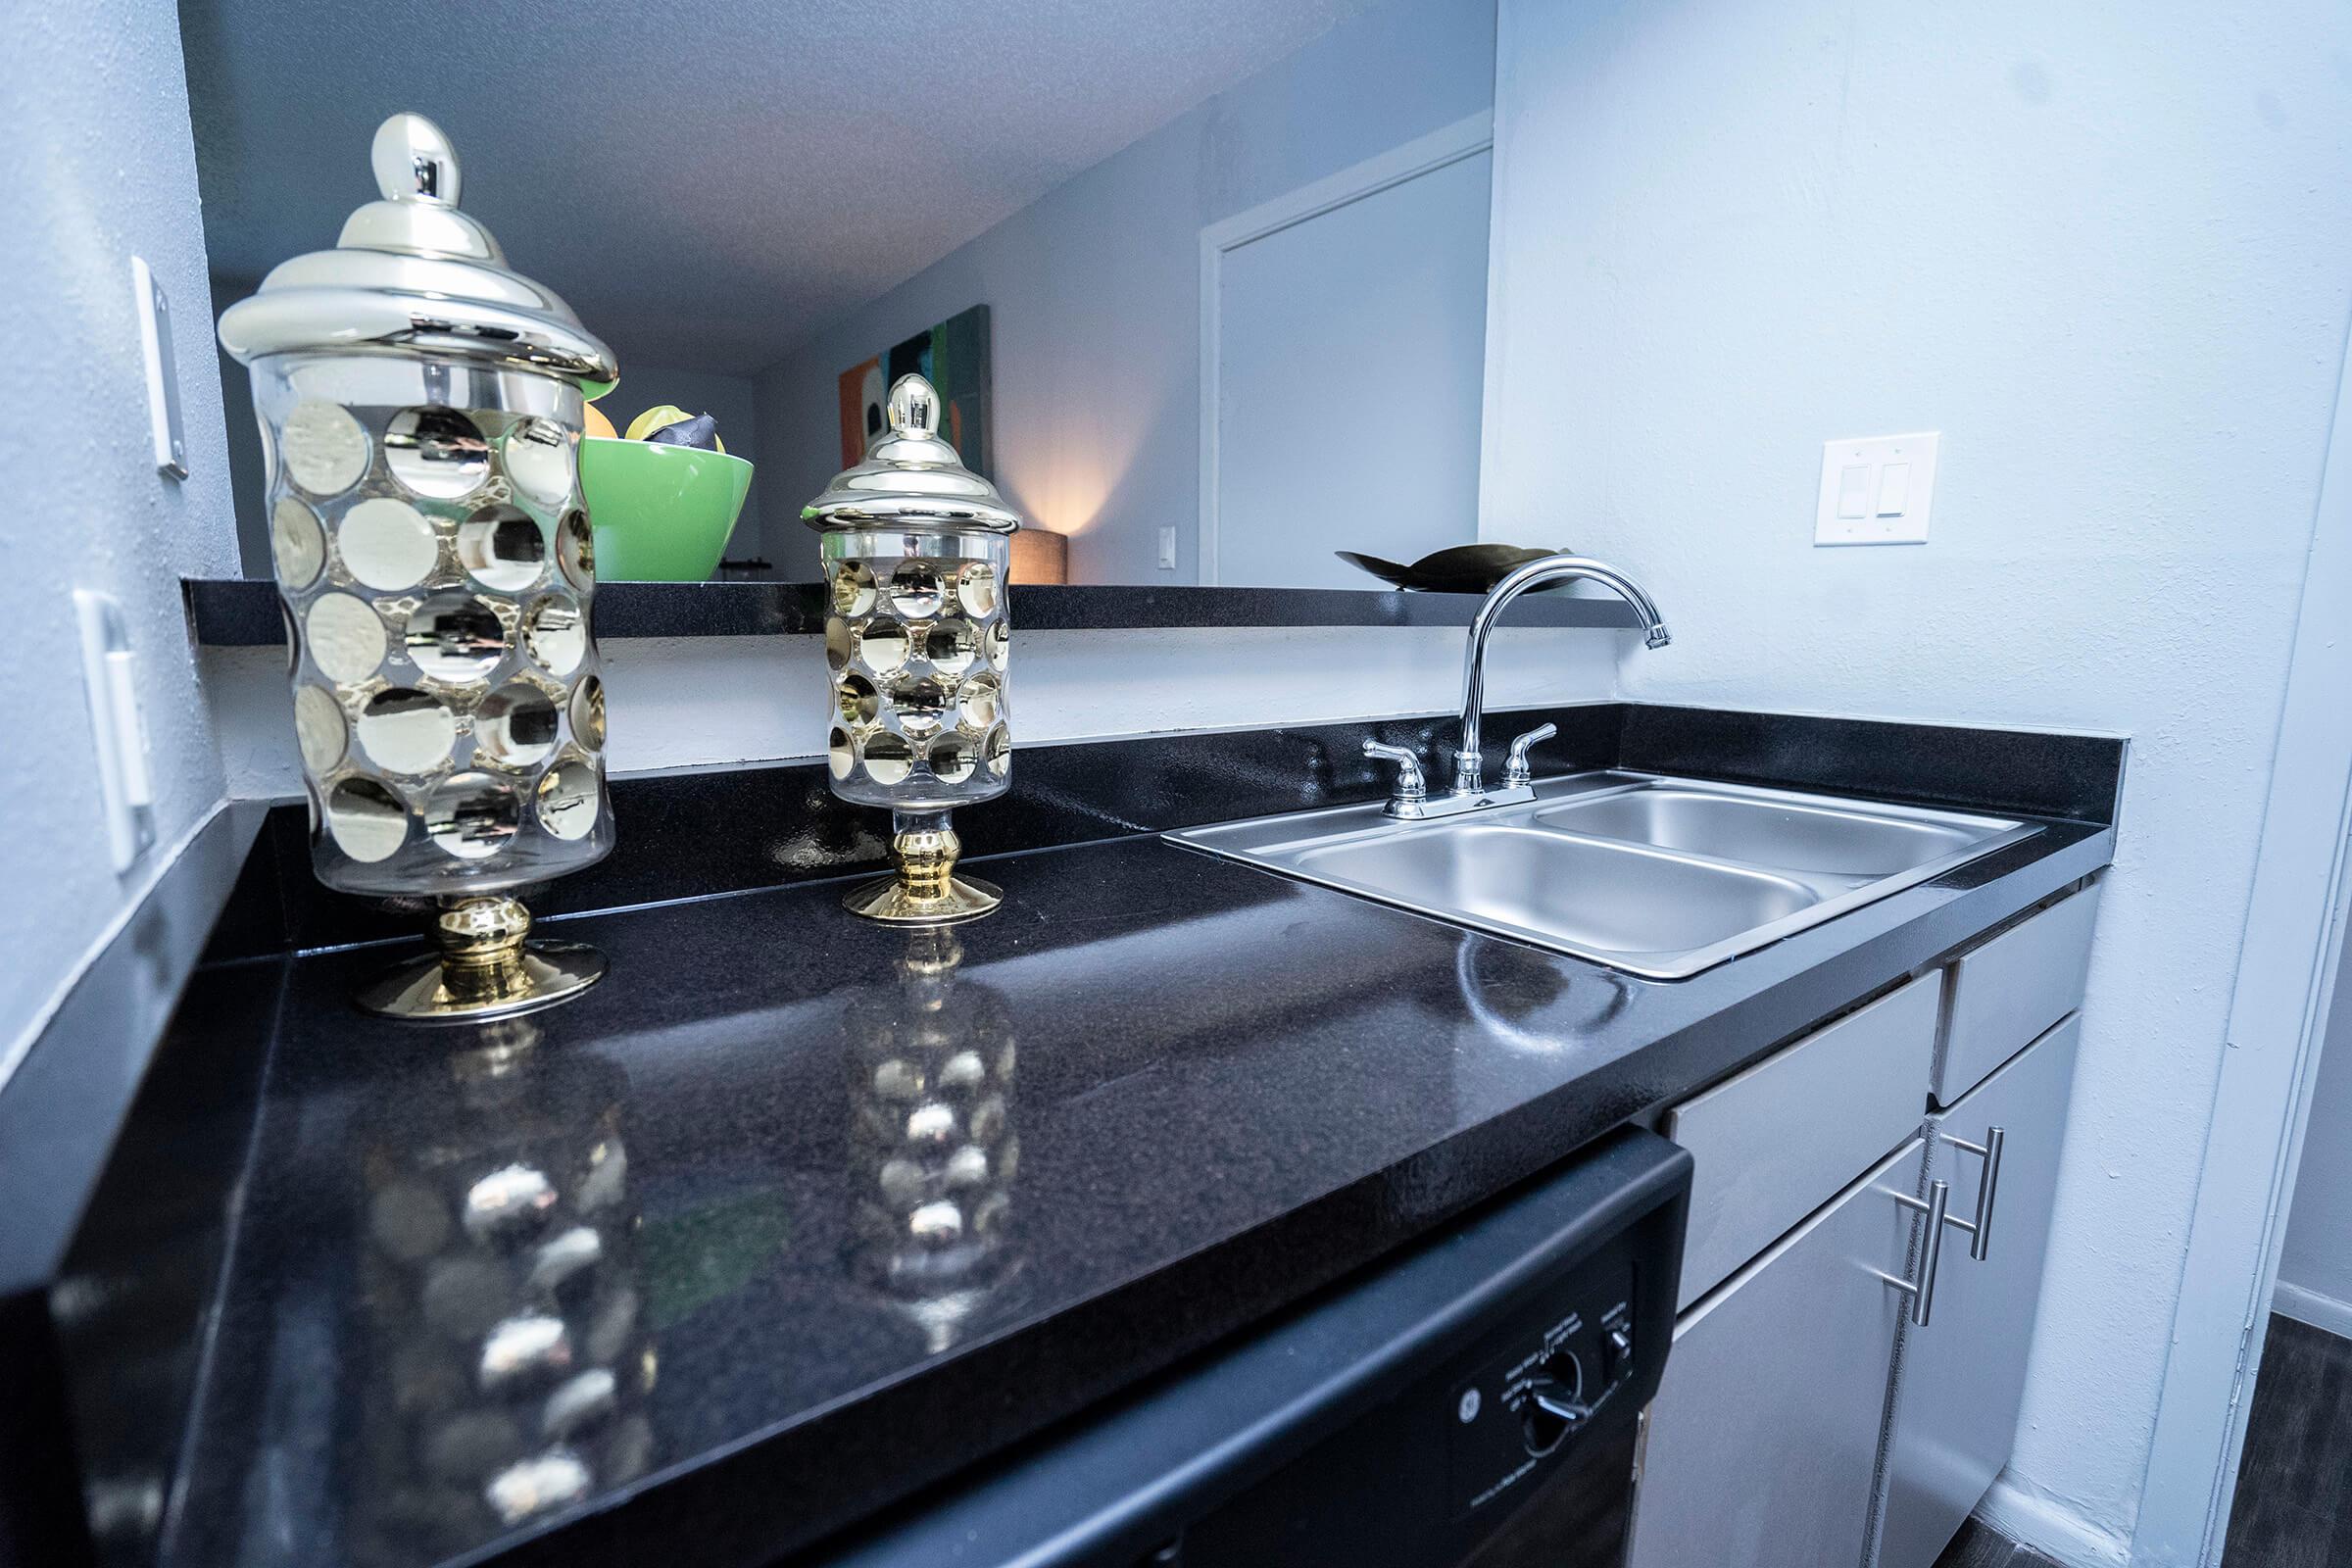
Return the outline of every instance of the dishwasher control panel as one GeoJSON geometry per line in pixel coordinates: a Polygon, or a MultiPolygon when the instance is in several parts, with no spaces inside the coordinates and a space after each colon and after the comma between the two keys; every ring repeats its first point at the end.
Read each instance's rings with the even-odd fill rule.
{"type": "Polygon", "coordinates": [[[973,1481],[924,1512],[823,1558],[829,1568],[892,1568],[947,1561],[1066,1568],[1623,1568],[1630,1520],[1639,1414],[1656,1389],[1670,1349],[1692,1162],[1690,1153],[1640,1128],[1616,1131],[1287,1313],[973,1481]]]}
{"type": "Polygon", "coordinates": [[[1452,1428],[1447,1468],[1451,1508],[1457,1518],[1491,1506],[1507,1506],[1550,1469],[1549,1461],[1571,1447],[1595,1419],[1614,1410],[1612,1399],[1633,1382],[1641,1348],[1636,1329],[1636,1264],[1629,1251],[1610,1249],[1604,1258],[1540,1292],[1469,1352],[1446,1396],[1452,1428]]]}

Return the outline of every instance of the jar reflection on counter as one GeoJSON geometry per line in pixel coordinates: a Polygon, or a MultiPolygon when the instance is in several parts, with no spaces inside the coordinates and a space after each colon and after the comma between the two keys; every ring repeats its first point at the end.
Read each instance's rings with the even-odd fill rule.
{"type": "Polygon", "coordinates": [[[416,1138],[416,1106],[406,1105],[400,1126],[363,1131],[359,1151],[369,1243],[361,1270],[368,1341],[360,1357],[367,1414],[356,1436],[361,1488],[356,1506],[360,1549],[398,1561],[421,1540],[446,1552],[634,1479],[653,1463],[655,1441],[645,1404],[658,1373],[636,1252],[639,1220],[623,1135],[627,1075],[610,1063],[539,1050],[539,1027],[529,1018],[477,1027],[473,1042],[451,1057],[430,1135],[416,1138]]]}
{"type": "Polygon", "coordinates": [[[927,1349],[936,1353],[960,1342],[984,1306],[1003,1303],[1003,1289],[1020,1270],[1010,1223],[1020,1152],[1014,1110],[1015,1043],[1005,1001],[991,987],[957,980],[964,949],[949,928],[908,931],[894,980],[863,988],[848,1003],[843,1021],[853,1121],[851,1143],[852,1262],[858,1277],[922,1332],[927,1349]]]}

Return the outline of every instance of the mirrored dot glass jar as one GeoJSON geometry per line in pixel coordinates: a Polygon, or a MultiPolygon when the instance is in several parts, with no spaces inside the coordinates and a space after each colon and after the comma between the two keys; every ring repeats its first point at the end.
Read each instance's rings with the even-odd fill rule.
{"type": "Polygon", "coordinates": [[[1010,537],[1020,522],[987,479],[969,470],[938,430],[939,399],[924,377],[907,374],[891,387],[887,426],[861,461],[804,510],[804,520],[819,530],[828,606],[825,645],[829,676],[827,760],[832,791],[843,800],[893,809],[900,877],[853,893],[848,903],[855,911],[904,924],[938,924],[985,913],[999,901],[988,885],[952,874],[958,844],[946,815],[953,808],[1001,796],[1009,785],[1011,755],[1009,684],[1010,629],[1006,575],[1010,537]]]}
{"type": "MultiPolygon", "coordinates": [[[[457,208],[458,163],[438,129],[418,116],[396,115],[378,130],[371,156],[382,198],[353,213],[335,249],[291,259],[221,318],[220,340],[247,367],[264,442],[273,564],[290,632],[294,723],[312,809],[314,868],[326,885],[364,895],[483,900],[590,864],[609,853],[614,836],[604,777],[604,692],[590,626],[594,545],[575,467],[585,396],[615,378],[612,355],[552,293],[508,270],[492,236],[457,208]]],[[[426,977],[425,993],[364,998],[394,1012],[476,1016],[544,1004],[595,977],[532,976],[521,941],[529,917],[506,898],[502,909],[435,922],[448,957],[459,940],[472,964],[426,977]]]]}

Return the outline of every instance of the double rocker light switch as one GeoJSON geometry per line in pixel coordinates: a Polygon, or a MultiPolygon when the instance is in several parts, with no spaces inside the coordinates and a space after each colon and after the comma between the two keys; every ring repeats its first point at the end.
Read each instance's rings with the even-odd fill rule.
{"type": "Polygon", "coordinates": [[[1940,433],[1923,432],[1897,436],[1829,441],[1824,446],[1815,544],[1821,546],[1926,543],[1928,536],[1931,497],[1940,433]]]}

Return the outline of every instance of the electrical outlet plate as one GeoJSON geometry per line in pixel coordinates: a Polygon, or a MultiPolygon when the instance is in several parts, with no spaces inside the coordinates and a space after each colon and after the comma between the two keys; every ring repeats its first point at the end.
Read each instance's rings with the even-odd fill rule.
{"type": "Polygon", "coordinates": [[[154,460],[158,470],[176,479],[187,478],[186,452],[168,299],[142,257],[131,257],[134,308],[140,327],[154,460]]]}
{"type": "Polygon", "coordinates": [[[107,822],[112,862],[118,874],[127,870],[155,840],[154,792],[138,701],[135,660],[118,603],[109,595],[77,589],[74,595],[87,701],[92,722],[101,795],[107,822]]]}
{"type": "Polygon", "coordinates": [[[1817,547],[1927,543],[1939,446],[1939,431],[1879,437],[1834,440],[1824,443],[1815,537],[1817,547]]]}
{"type": "Polygon", "coordinates": [[[1173,570],[1177,565],[1177,529],[1171,525],[1163,525],[1158,530],[1158,556],[1157,563],[1160,569],[1173,570]]]}

